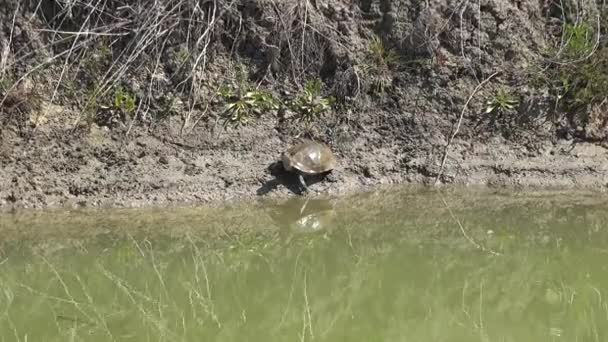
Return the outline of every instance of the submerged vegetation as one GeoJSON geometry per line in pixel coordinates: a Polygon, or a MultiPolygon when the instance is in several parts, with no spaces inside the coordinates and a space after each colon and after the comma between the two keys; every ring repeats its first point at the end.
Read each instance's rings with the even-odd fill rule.
{"type": "Polygon", "coordinates": [[[352,198],[331,204],[338,214],[318,231],[307,234],[290,231],[287,224],[299,218],[301,201],[292,208],[288,204],[222,209],[145,209],[141,211],[66,212],[0,217],[2,233],[0,272],[0,338],[9,341],[114,341],[283,340],[354,341],[387,340],[459,340],[518,341],[563,339],[569,341],[604,340],[608,335],[606,291],[608,282],[603,255],[608,236],[602,225],[608,217],[603,201],[596,196],[557,195],[550,193],[534,199],[504,194],[445,194],[453,212],[437,205],[440,194],[387,193],[352,198]],[[476,243],[501,253],[496,256],[478,248],[476,243]],[[573,198],[590,201],[572,205],[573,198]],[[454,217],[464,224],[462,233],[454,217]]]}
{"type": "Polygon", "coordinates": [[[574,154],[562,153],[558,143],[581,139],[587,149],[608,138],[606,88],[607,78],[606,4],[596,1],[541,1],[524,5],[509,0],[456,2],[400,0],[388,1],[269,1],[261,0],[205,1],[185,0],[29,1],[7,0],[0,9],[0,161],[5,165],[0,172],[0,205],[26,202],[38,207],[53,203],[99,203],[123,196],[119,201],[176,201],[188,195],[190,201],[289,190],[280,183],[267,187],[273,174],[266,164],[295,139],[304,137],[327,142],[346,163],[340,179],[319,185],[330,191],[400,182],[454,182],[488,184],[570,184],[573,178],[600,188],[603,183],[599,157],[586,164],[570,161],[574,154]],[[523,161],[516,172],[507,164],[533,155],[541,158],[523,161]],[[495,167],[496,153],[504,155],[504,166],[495,167]],[[479,148],[464,151],[471,141],[480,142],[479,148]],[[560,165],[577,165],[565,174],[560,165]],[[239,173],[240,165],[256,165],[239,173]]]}

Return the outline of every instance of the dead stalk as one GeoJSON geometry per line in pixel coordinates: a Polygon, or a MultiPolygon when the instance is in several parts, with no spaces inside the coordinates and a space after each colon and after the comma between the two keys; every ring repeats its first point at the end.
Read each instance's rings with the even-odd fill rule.
{"type": "Polygon", "coordinates": [[[487,78],[477,85],[466,101],[462,110],[459,117],[456,127],[454,131],[448,140],[444,149],[442,160],[438,173],[435,180],[434,185],[438,184],[443,173],[443,171],[448,155],[449,149],[454,139],[459,132],[462,122],[465,113],[467,109],[470,102],[479,90],[494,77],[501,72],[495,72],[487,78]]]}
{"type": "MultiPolygon", "coordinates": [[[[74,39],[67,55],[66,55],[64,64],[51,97],[50,102],[53,103],[58,91],[59,86],[62,82],[64,76],[70,61],[70,58],[76,47],[78,41],[79,35],[76,35],[74,39]]],[[[85,28],[89,22],[93,14],[93,11],[91,11],[82,24],[78,32],[83,32],[85,28]]],[[[101,0],[98,1],[94,6],[96,9],[101,0]]]]}
{"type": "Polygon", "coordinates": [[[8,68],[8,60],[11,50],[11,46],[14,32],[16,17],[20,7],[20,4],[18,4],[13,16],[10,33],[9,34],[9,39],[8,44],[4,47],[3,51],[0,51],[0,79],[4,76],[8,68]]]}
{"type": "Polygon", "coordinates": [[[460,220],[456,217],[441,192],[439,192],[441,199],[453,220],[456,221],[457,225],[459,226],[460,230],[463,235],[472,245],[481,250],[497,256],[501,254],[490,249],[486,248],[478,243],[468,235],[463,225],[460,220]]]}

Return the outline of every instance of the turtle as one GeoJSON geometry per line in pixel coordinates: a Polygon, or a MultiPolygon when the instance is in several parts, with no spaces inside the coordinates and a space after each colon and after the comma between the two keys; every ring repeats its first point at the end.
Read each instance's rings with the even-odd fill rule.
{"type": "Polygon", "coordinates": [[[325,143],[311,140],[305,139],[286,150],[282,155],[282,163],[285,170],[289,172],[296,172],[300,182],[306,192],[310,191],[309,190],[304,179],[304,175],[319,175],[333,170],[337,164],[336,158],[330,148],[325,143]]]}

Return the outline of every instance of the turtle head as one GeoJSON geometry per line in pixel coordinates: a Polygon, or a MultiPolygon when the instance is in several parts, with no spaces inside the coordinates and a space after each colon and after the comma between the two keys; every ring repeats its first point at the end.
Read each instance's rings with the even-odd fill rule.
{"type": "Polygon", "coordinates": [[[284,168],[287,171],[291,171],[292,169],[292,165],[290,156],[286,153],[283,153],[282,156],[281,160],[284,168]]]}

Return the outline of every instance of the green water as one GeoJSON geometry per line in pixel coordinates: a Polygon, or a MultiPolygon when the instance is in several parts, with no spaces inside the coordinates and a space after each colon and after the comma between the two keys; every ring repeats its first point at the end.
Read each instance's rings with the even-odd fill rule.
{"type": "Polygon", "coordinates": [[[305,206],[298,200],[219,209],[203,208],[41,212],[0,216],[0,341],[551,341],[608,341],[608,198],[598,194],[545,193],[457,192],[446,194],[401,191],[372,193],[338,200],[309,201],[305,206]]]}

